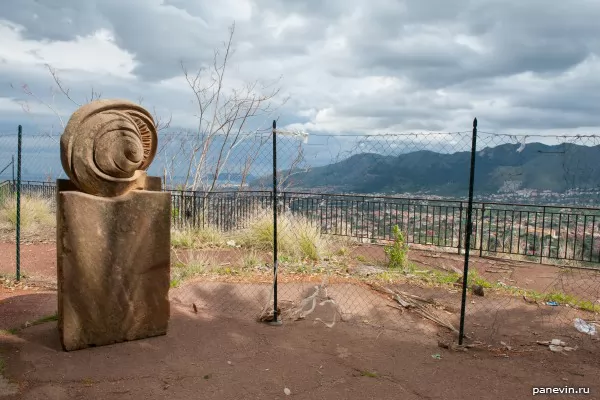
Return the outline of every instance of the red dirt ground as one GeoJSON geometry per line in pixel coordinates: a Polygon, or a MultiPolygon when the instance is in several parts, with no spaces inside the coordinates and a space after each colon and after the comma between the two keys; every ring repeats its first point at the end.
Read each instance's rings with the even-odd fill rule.
{"type": "MultiPolygon", "coordinates": [[[[568,307],[551,307],[544,304],[529,305],[522,298],[511,298],[486,291],[486,297],[470,296],[467,311],[467,330],[485,342],[505,340],[507,336],[529,336],[529,340],[536,339],[530,335],[530,321],[535,320],[546,325],[541,331],[554,335],[573,332],[573,321],[577,316],[587,320],[599,320],[600,316],[589,313],[583,313],[568,307]],[[517,320],[515,315],[523,315],[517,320]]],[[[469,266],[490,282],[502,282],[507,285],[536,290],[545,293],[553,291],[567,293],[600,304],[600,276],[598,272],[582,269],[562,269],[552,266],[516,261],[473,257],[469,266]]],[[[47,289],[56,289],[56,249],[54,243],[25,244],[21,248],[22,273],[27,277],[27,284],[47,289]]],[[[463,257],[457,254],[411,249],[410,260],[419,266],[449,270],[463,270],[463,257]]],[[[415,294],[434,298],[451,307],[456,311],[450,318],[454,325],[458,327],[458,311],[460,307],[460,288],[451,291],[407,286],[402,289],[415,294]]],[[[346,306],[351,312],[365,305],[370,306],[365,319],[377,320],[385,305],[371,306],[373,295],[364,291],[358,297],[353,289],[348,289],[337,298],[338,303],[347,302],[346,306]]],[[[14,276],[14,243],[0,243],[0,274],[14,276]]],[[[238,249],[212,249],[200,251],[201,255],[206,255],[222,264],[234,263],[244,254],[238,249]]],[[[380,246],[361,246],[358,256],[363,255],[369,261],[381,261],[385,256],[380,246]]],[[[305,287],[299,289],[281,284],[280,293],[292,295],[290,300],[297,300],[300,293],[305,287]]],[[[239,309],[241,305],[222,296],[217,302],[220,309],[226,308],[239,309]]],[[[214,295],[205,290],[204,297],[214,295]]],[[[260,298],[263,305],[268,294],[260,298]]]]}
{"type": "MultiPolygon", "coordinates": [[[[202,310],[195,314],[190,307],[173,301],[170,329],[167,336],[68,353],[61,351],[55,323],[51,322],[25,329],[17,335],[0,336],[0,353],[6,361],[6,377],[19,385],[20,394],[6,399],[192,399],[248,399],[285,398],[284,388],[288,388],[295,399],[517,399],[530,397],[534,386],[590,387],[591,395],[584,398],[598,398],[600,362],[596,353],[581,349],[567,355],[555,354],[538,346],[529,351],[517,350],[501,353],[476,348],[459,352],[438,348],[435,337],[427,338],[409,326],[402,331],[379,329],[367,325],[337,324],[331,329],[305,321],[285,323],[282,327],[271,327],[241,318],[231,318],[202,310]],[[440,354],[440,360],[431,356],[440,354]]],[[[56,302],[42,294],[32,294],[41,304],[56,302]]]]}
{"type": "MultiPolygon", "coordinates": [[[[269,327],[254,321],[256,311],[268,298],[268,285],[237,285],[214,282],[191,282],[171,291],[172,317],[169,333],[163,337],[68,353],[61,351],[55,321],[21,329],[16,335],[0,334],[0,359],[6,361],[5,376],[19,386],[20,394],[6,399],[186,399],[191,398],[240,399],[285,398],[284,388],[289,388],[292,397],[304,399],[499,399],[518,399],[530,397],[534,386],[571,387],[591,387],[591,396],[555,396],[551,398],[600,398],[600,342],[595,338],[580,334],[571,326],[558,331],[554,325],[566,311],[570,321],[578,312],[561,307],[529,304],[520,299],[500,297],[488,294],[483,298],[469,295],[467,334],[483,342],[463,353],[437,347],[438,339],[453,340],[448,331],[409,312],[402,312],[386,306],[389,302],[364,288],[346,284],[333,284],[328,294],[335,300],[343,313],[357,317],[328,328],[312,319],[285,322],[282,327],[269,327]],[[566,354],[554,353],[534,341],[559,338],[578,349],[566,354]],[[192,311],[191,303],[198,305],[198,314],[192,311]]],[[[29,277],[14,290],[0,286],[0,329],[18,328],[56,312],[56,256],[54,243],[22,246],[23,273],[29,277]]],[[[472,265],[488,278],[500,276],[542,290],[565,277],[556,268],[525,263],[474,258],[472,265]]],[[[462,268],[459,256],[412,251],[411,260],[429,266],[462,268]]],[[[454,293],[405,285],[400,289],[424,296],[441,296],[440,300],[456,309],[460,300],[458,288],[454,293]]],[[[0,244],[0,273],[13,275],[14,271],[14,244],[0,244]]],[[[297,299],[311,285],[285,282],[281,288],[280,302],[297,299]]],[[[567,275],[569,282],[579,282],[576,287],[590,282],[589,278],[567,275]]],[[[456,324],[457,312],[449,317],[456,324]]]]}
{"type": "MultiPolygon", "coordinates": [[[[557,267],[527,262],[487,258],[471,257],[470,268],[475,268],[481,276],[492,282],[501,281],[507,284],[543,292],[555,290],[564,292],[567,285],[569,294],[589,299],[595,295],[600,301],[600,270],[569,269],[569,274],[557,267]]],[[[56,281],[56,245],[52,243],[40,243],[21,245],[21,272],[33,282],[51,284],[56,281]]],[[[463,270],[463,256],[451,253],[419,250],[413,249],[410,253],[410,258],[415,264],[430,268],[434,267],[447,270],[463,270]]],[[[15,243],[0,243],[0,274],[15,275],[15,243]]],[[[213,258],[217,258],[224,263],[235,261],[244,254],[238,249],[226,250],[215,249],[206,251],[213,258]]],[[[367,261],[380,261],[385,257],[381,246],[362,246],[354,253],[366,256],[367,261]]]]}

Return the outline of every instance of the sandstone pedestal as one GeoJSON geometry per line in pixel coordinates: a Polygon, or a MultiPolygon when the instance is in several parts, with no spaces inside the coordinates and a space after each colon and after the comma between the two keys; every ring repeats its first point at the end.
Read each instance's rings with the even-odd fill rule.
{"type": "Polygon", "coordinates": [[[158,137],[152,114],[137,104],[124,100],[98,100],[80,107],[71,117],[60,140],[61,162],[69,180],[58,180],[57,188],[58,327],[63,348],[68,351],[166,334],[170,315],[168,296],[170,277],[170,193],[162,192],[160,178],[148,177],[146,172],[156,153],[158,137]]]}
{"type": "Polygon", "coordinates": [[[166,334],[170,313],[168,295],[170,279],[170,193],[136,189],[120,197],[102,198],[69,189],[70,181],[59,181],[57,199],[58,302],[59,331],[63,348],[67,351],[166,334]]]}

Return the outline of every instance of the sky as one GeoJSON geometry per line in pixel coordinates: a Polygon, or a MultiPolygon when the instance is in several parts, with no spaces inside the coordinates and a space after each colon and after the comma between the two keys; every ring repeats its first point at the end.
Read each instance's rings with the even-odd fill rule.
{"type": "Polygon", "coordinates": [[[228,91],[256,81],[258,95],[276,86],[280,91],[272,100],[273,112],[261,114],[249,122],[248,129],[268,127],[275,117],[284,128],[304,129],[309,135],[380,134],[412,132],[468,131],[475,116],[482,131],[538,135],[600,133],[600,1],[576,0],[565,2],[502,0],[327,0],[221,0],[216,2],[205,0],[0,0],[0,134],[14,131],[16,124],[23,124],[28,131],[60,133],[70,114],[96,90],[105,98],[124,98],[140,102],[159,116],[172,119],[171,130],[193,130],[198,124],[194,93],[185,80],[182,65],[189,73],[211,67],[216,49],[222,50],[232,24],[236,23],[230,60],[226,72],[225,85],[228,91]],[[54,70],[74,102],[58,91],[47,66],[54,70]]]}

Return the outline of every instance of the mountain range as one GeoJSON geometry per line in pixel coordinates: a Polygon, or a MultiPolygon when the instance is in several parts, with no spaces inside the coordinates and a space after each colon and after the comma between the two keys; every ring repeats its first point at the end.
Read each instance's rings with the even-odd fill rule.
{"type": "MultiPolygon", "coordinates": [[[[357,154],[338,162],[304,171],[294,171],[288,182],[287,190],[317,189],[327,192],[371,193],[387,194],[416,193],[445,196],[464,196],[468,192],[470,164],[470,152],[443,153],[421,150],[393,156],[370,153],[357,154]]],[[[505,144],[477,151],[475,159],[475,187],[478,194],[489,193],[505,193],[521,189],[546,190],[560,193],[572,189],[600,190],[600,146],[588,146],[566,143],[555,145],[547,145],[539,143],[531,143],[524,146],[517,144],[505,144]]],[[[252,187],[267,186],[273,177],[265,176],[251,182],[252,187]]],[[[286,176],[291,171],[282,171],[282,176],[286,176]]]]}

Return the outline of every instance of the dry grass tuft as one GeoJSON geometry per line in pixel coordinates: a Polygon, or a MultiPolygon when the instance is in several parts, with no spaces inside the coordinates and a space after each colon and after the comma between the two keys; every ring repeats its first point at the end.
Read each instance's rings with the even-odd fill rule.
{"type": "Polygon", "coordinates": [[[173,247],[177,248],[194,249],[198,249],[210,247],[221,247],[225,245],[227,241],[223,233],[213,228],[202,228],[198,229],[174,229],[171,234],[171,243],[173,247]]]}
{"type": "Polygon", "coordinates": [[[177,260],[171,267],[171,273],[170,286],[174,288],[178,287],[184,282],[203,275],[207,273],[211,268],[212,265],[214,265],[214,261],[197,254],[192,254],[184,263],[175,253],[177,260]]]}
{"type": "MultiPolygon", "coordinates": [[[[44,240],[54,240],[56,221],[56,215],[52,208],[49,200],[38,196],[22,196],[21,201],[20,226],[22,238],[27,241],[30,238],[44,240]]],[[[17,225],[17,206],[15,197],[3,199],[5,200],[0,204],[0,231],[4,234],[11,234],[15,232],[17,225]]]]}
{"type": "MultiPolygon", "coordinates": [[[[291,257],[314,260],[318,260],[329,253],[331,242],[321,232],[318,226],[307,218],[287,213],[278,217],[277,224],[277,236],[279,253],[291,257]]],[[[244,247],[260,250],[273,251],[273,245],[274,227],[272,215],[267,209],[250,217],[245,224],[246,228],[239,231],[235,236],[235,241],[244,247]]]]}

